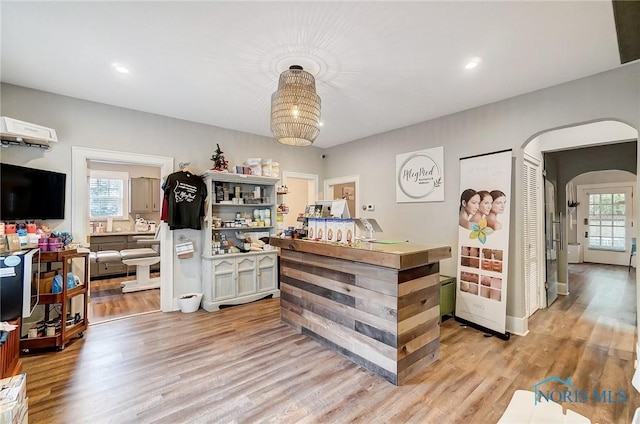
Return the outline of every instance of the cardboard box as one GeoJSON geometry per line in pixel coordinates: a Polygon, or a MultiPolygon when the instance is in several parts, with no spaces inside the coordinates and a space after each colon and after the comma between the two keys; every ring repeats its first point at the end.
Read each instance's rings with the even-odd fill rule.
{"type": "Polygon", "coordinates": [[[327,236],[326,219],[322,218],[317,218],[316,221],[316,235],[315,239],[319,240],[320,241],[325,241],[327,240],[327,236]]]}
{"type": "Polygon", "coordinates": [[[42,294],[47,294],[52,293],[52,283],[55,276],[56,275],[49,277],[40,277],[39,284],[39,293],[42,294]]]}
{"type": "Polygon", "coordinates": [[[26,374],[23,373],[18,375],[0,380],[0,424],[26,424],[28,421],[28,400],[26,396],[26,374]]]}
{"type": "Polygon", "coordinates": [[[330,219],[326,219],[326,241],[331,242],[336,242],[337,238],[337,219],[329,218],[330,219]]]}
{"type": "Polygon", "coordinates": [[[336,234],[336,242],[342,244],[346,244],[346,239],[345,224],[344,220],[340,219],[336,219],[338,220],[335,220],[336,234]]]}
{"type": "Polygon", "coordinates": [[[316,236],[317,232],[316,231],[316,218],[308,218],[307,223],[307,238],[311,240],[314,240],[316,236]]]}
{"type": "Polygon", "coordinates": [[[347,244],[355,243],[355,220],[353,219],[345,219],[344,221],[343,219],[344,231],[344,242],[347,244]]]}

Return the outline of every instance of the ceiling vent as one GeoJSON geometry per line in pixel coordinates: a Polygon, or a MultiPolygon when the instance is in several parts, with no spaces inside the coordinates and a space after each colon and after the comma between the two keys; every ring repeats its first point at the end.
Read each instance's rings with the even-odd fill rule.
{"type": "Polygon", "coordinates": [[[0,138],[3,147],[14,146],[20,146],[35,147],[48,150],[51,142],[58,142],[56,131],[53,129],[30,123],[7,117],[0,117],[0,138]]]}

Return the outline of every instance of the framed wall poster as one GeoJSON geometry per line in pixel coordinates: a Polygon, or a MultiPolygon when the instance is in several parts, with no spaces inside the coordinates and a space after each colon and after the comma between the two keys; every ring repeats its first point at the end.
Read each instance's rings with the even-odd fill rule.
{"type": "Polygon", "coordinates": [[[402,203],[427,202],[444,201],[444,191],[443,146],[396,155],[396,203],[402,203]]]}
{"type": "Polygon", "coordinates": [[[353,187],[343,187],[342,190],[342,198],[348,200],[354,200],[355,188],[353,187]]]}

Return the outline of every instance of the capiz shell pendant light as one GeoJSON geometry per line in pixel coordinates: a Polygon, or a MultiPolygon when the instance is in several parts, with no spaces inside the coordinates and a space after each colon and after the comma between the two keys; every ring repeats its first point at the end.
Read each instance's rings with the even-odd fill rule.
{"type": "Polygon", "coordinates": [[[321,101],[315,90],[315,78],[308,72],[304,71],[301,66],[295,65],[282,72],[279,78],[278,90],[271,95],[271,130],[274,137],[282,144],[297,146],[310,146],[320,133],[320,123],[321,101]]]}

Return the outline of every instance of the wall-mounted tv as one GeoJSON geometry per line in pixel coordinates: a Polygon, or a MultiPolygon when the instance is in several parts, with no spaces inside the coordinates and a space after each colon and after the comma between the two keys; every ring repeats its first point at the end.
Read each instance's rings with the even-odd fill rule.
{"type": "Polygon", "coordinates": [[[0,163],[0,221],[47,219],[64,219],[66,174],[8,164],[0,163]]]}

